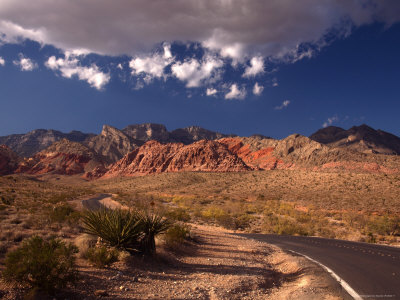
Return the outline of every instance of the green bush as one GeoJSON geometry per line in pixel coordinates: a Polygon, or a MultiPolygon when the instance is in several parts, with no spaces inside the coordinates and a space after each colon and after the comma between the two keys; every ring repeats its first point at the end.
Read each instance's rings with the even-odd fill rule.
{"type": "Polygon", "coordinates": [[[110,246],[129,251],[135,251],[139,245],[139,241],[143,234],[139,213],[137,211],[120,209],[112,210],[106,208],[96,211],[86,211],[83,216],[83,220],[85,232],[99,237],[110,246]]]}
{"type": "Polygon", "coordinates": [[[49,211],[49,217],[51,222],[56,223],[62,223],[66,221],[70,223],[76,223],[80,216],[79,212],[75,211],[71,206],[67,204],[62,204],[64,205],[60,205],[53,208],[49,211]]]}
{"type": "Polygon", "coordinates": [[[90,261],[94,265],[99,268],[110,265],[111,264],[117,261],[118,261],[119,256],[119,252],[118,250],[114,248],[110,249],[104,246],[100,247],[93,247],[88,249],[83,255],[83,257],[90,261]]]}
{"type": "Polygon", "coordinates": [[[8,253],[5,262],[5,269],[3,272],[4,279],[8,281],[14,281],[27,284],[33,288],[41,290],[45,292],[52,292],[57,289],[64,288],[67,284],[76,282],[78,273],[75,267],[75,259],[74,255],[77,251],[76,247],[70,244],[67,244],[58,239],[52,238],[47,241],[38,236],[34,236],[29,239],[24,241],[22,245],[15,250],[8,253]]]}
{"type": "Polygon", "coordinates": [[[175,248],[184,242],[190,235],[190,227],[187,225],[178,224],[174,224],[165,232],[164,236],[164,240],[167,247],[171,248],[175,248]]]}
{"type": "Polygon", "coordinates": [[[189,222],[191,218],[187,211],[185,209],[181,208],[177,208],[167,212],[166,215],[168,218],[173,220],[185,222],[189,222]]]}
{"type": "Polygon", "coordinates": [[[99,237],[107,244],[112,247],[129,251],[130,252],[141,252],[147,254],[151,254],[155,253],[155,236],[164,232],[169,228],[170,224],[168,220],[157,214],[150,213],[143,211],[115,209],[117,210],[102,209],[97,211],[86,211],[83,216],[83,220],[85,232],[99,237]]]}

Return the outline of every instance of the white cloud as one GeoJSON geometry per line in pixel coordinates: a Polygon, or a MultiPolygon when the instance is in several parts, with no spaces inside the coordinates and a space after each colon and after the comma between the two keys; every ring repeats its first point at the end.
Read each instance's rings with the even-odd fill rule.
{"type": "Polygon", "coordinates": [[[291,103],[290,102],[289,100],[285,100],[285,102],[284,100],[280,106],[276,106],[275,109],[277,110],[281,110],[287,107],[289,107],[287,106],[291,103]]]}
{"type": "Polygon", "coordinates": [[[241,100],[245,98],[246,96],[246,91],[243,87],[243,89],[239,89],[237,85],[238,84],[232,84],[228,93],[225,95],[225,99],[239,99],[241,100]]]}
{"type": "Polygon", "coordinates": [[[154,78],[160,78],[165,76],[164,70],[166,66],[167,66],[175,60],[172,56],[169,44],[163,44],[163,54],[159,53],[154,53],[153,55],[133,58],[129,63],[129,67],[130,67],[132,71],[132,75],[140,76],[139,75],[144,76],[144,81],[148,83],[154,78]]]}
{"type": "Polygon", "coordinates": [[[253,94],[257,95],[261,95],[262,91],[263,93],[264,87],[258,84],[258,82],[256,82],[253,88],[253,94]]]}
{"type": "Polygon", "coordinates": [[[214,56],[206,55],[201,62],[195,59],[191,59],[183,62],[177,62],[171,66],[172,74],[180,80],[187,82],[186,87],[199,87],[203,82],[212,80],[216,76],[218,76],[218,69],[223,66],[223,61],[214,56]]]}
{"type": "Polygon", "coordinates": [[[329,118],[324,122],[322,126],[324,127],[322,128],[325,128],[333,124],[333,123],[338,121],[339,119],[336,115],[334,116],[329,118]]]}
{"type": "Polygon", "coordinates": [[[58,58],[58,59],[54,56],[49,57],[49,58],[45,64],[48,68],[54,71],[59,71],[61,75],[66,78],[71,78],[77,76],[79,80],[83,80],[89,83],[91,87],[101,90],[110,80],[110,75],[101,71],[97,65],[93,64],[90,66],[81,66],[77,57],[77,56],[69,52],[65,52],[65,58],[58,58]]]}
{"type": "Polygon", "coordinates": [[[21,71],[31,71],[38,67],[37,63],[30,59],[25,57],[24,56],[23,54],[19,54],[19,60],[14,60],[13,63],[15,65],[19,67],[20,67],[21,71]]]}
{"type": "Polygon", "coordinates": [[[278,87],[279,85],[277,78],[273,78],[272,81],[272,86],[274,87],[278,87]]]}
{"type": "Polygon", "coordinates": [[[259,74],[264,72],[264,61],[262,57],[253,57],[250,62],[250,66],[247,66],[243,75],[243,77],[254,77],[259,74]]]}
{"type": "MultiPolygon", "coordinates": [[[[4,35],[1,39],[5,42],[15,42],[23,38],[29,38],[42,43],[51,44],[63,50],[84,49],[97,53],[115,55],[126,54],[135,56],[151,49],[162,41],[197,42],[210,49],[217,50],[223,57],[230,57],[237,61],[241,61],[246,57],[251,57],[258,52],[265,57],[285,57],[303,43],[320,44],[326,34],[333,29],[339,32],[344,28],[347,32],[351,24],[359,26],[376,21],[384,22],[388,25],[400,20],[400,2],[391,0],[360,0],[356,1],[320,0],[302,0],[261,1],[247,0],[236,1],[226,0],[210,0],[194,1],[180,0],[158,1],[138,0],[132,1],[126,0],[116,1],[111,4],[109,0],[96,0],[95,7],[92,0],[80,0],[78,5],[75,1],[65,0],[52,1],[46,0],[27,1],[23,0],[1,0],[0,19],[0,30],[4,35]]],[[[301,52],[294,55],[298,58],[302,56],[301,52]]]]}
{"type": "Polygon", "coordinates": [[[0,58],[0,65],[3,66],[5,65],[5,61],[1,56],[0,58]]]}
{"type": "Polygon", "coordinates": [[[206,91],[206,95],[208,96],[212,96],[218,93],[218,91],[216,89],[212,88],[207,88],[206,91]]]}

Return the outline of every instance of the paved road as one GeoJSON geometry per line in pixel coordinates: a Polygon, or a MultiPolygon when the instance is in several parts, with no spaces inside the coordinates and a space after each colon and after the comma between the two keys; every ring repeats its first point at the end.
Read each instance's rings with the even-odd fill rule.
{"type": "Polygon", "coordinates": [[[305,237],[253,234],[242,234],[244,236],[276,245],[285,250],[291,250],[306,255],[328,267],[332,270],[345,281],[364,299],[400,299],[400,248],[363,243],[312,237],[305,237]]]}

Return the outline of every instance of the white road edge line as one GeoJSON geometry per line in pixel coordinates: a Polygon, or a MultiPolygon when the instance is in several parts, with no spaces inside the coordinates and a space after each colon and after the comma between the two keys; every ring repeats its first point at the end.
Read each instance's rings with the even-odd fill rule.
{"type": "Polygon", "coordinates": [[[363,298],[346,282],[341,278],[334,272],[329,268],[321,263],[315,260],[308,256],[298,252],[291,250],[287,250],[293,253],[297,254],[304,257],[313,262],[317,264],[326,270],[333,278],[337,280],[342,287],[354,298],[352,299],[359,300],[363,300],[363,298]]]}

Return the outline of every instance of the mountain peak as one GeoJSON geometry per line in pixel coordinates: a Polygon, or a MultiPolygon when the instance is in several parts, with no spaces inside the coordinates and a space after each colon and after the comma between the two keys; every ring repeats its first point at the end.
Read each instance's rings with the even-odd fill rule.
{"type": "Polygon", "coordinates": [[[325,144],[332,147],[345,148],[365,153],[392,154],[400,155],[400,138],[396,136],[381,130],[376,130],[365,124],[354,126],[347,130],[338,127],[330,126],[319,130],[309,137],[313,140],[325,144]]]}

